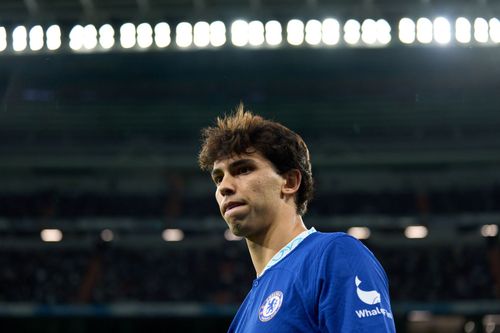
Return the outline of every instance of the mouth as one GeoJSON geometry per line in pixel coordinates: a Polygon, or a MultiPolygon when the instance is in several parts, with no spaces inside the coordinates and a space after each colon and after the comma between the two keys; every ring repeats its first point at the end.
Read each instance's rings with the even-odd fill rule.
{"type": "Polygon", "coordinates": [[[223,205],[223,214],[225,214],[231,210],[237,207],[245,205],[246,204],[242,202],[238,202],[232,201],[233,202],[229,202],[223,205]]]}

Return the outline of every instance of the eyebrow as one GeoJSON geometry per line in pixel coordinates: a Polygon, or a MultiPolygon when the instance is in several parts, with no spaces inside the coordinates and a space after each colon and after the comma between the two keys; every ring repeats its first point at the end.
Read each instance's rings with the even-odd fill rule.
{"type": "MultiPolygon", "coordinates": [[[[252,159],[241,159],[233,162],[229,165],[228,169],[234,169],[242,165],[249,164],[255,164],[254,160],[252,159]]],[[[211,175],[213,177],[221,172],[221,168],[217,168],[212,170],[211,175]]]]}

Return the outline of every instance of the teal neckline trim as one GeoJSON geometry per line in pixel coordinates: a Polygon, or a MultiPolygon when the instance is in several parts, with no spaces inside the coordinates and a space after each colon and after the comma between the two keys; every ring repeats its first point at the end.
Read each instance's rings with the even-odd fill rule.
{"type": "Polygon", "coordinates": [[[261,273],[257,278],[260,278],[267,270],[275,265],[282,260],[294,249],[303,241],[310,235],[316,232],[316,229],[313,227],[308,230],[304,231],[293,239],[279,251],[275,254],[265,267],[261,273]]]}

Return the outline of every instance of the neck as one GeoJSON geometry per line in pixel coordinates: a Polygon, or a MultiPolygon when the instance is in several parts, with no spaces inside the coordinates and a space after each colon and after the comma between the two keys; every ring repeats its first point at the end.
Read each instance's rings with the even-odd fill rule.
{"type": "Polygon", "coordinates": [[[277,221],[270,226],[264,234],[246,239],[250,254],[257,276],[261,274],[267,264],[278,251],[280,250],[294,238],[304,231],[307,230],[300,215],[295,215],[281,221],[277,221]]]}

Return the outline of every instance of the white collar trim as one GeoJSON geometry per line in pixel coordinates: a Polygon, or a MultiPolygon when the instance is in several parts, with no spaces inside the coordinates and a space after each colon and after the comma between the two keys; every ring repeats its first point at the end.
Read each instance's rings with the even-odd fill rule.
{"type": "Polygon", "coordinates": [[[261,277],[268,269],[275,265],[284,258],[293,250],[305,239],[311,234],[316,232],[315,228],[313,227],[308,230],[304,231],[293,239],[279,251],[275,254],[262,271],[257,278],[261,277]]]}

